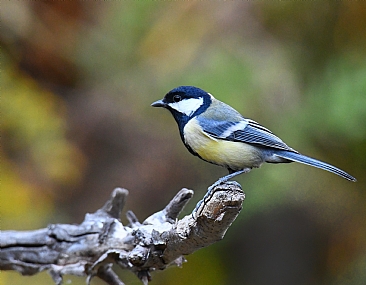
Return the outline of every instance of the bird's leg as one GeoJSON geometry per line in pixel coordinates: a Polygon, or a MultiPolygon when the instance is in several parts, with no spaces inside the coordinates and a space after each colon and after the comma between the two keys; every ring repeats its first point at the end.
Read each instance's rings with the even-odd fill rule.
{"type": "Polygon", "coordinates": [[[213,184],[209,187],[207,192],[204,196],[203,199],[198,202],[193,212],[194,215],[197,211],[200,205],[207,200],[207,198],[211,197],[215,191],[212,190],[219,185],[224,183],[228,181],[230,179],[236,176],[241,174],[250,172],[251,168],[246,168],[235,172],[233,172],[219,179],[213,184]]]}
{"type": "Polygon", "coordinates": [[[217,186],[228,181],[230,179],[236,176],[241,174],[250,172],[251,168],[246,168],[235,172],[233,172],[219,179],[213,184],[208,188],[208,191],[206,195],[211,192],[217,186]]]}

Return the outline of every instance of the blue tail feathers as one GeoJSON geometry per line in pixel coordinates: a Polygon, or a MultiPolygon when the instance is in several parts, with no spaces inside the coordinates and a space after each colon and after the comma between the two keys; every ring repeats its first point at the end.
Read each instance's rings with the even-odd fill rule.
{"type": "Polygon", "coordinates": [[[315,167],[331,172],[340,176],[350,181],[356,182],[357,181],[354,177],[342,170],[336,167],[324,162],[318,160],[298,153],[287,151],[283,151],[279,150],[281,151],[277,151],[272,155],[282,158],[301,163],[315,167]]]}

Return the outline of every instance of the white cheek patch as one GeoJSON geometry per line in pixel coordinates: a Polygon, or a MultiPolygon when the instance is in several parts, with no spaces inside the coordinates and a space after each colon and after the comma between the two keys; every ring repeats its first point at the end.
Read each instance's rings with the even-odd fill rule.
{"type": "Polygon", "coordinates": [[[243,130],[248,124],[248,122],[246,121],[241,121],[239,122],[225,130],[220,136],[220,137],[225,138],[229,136],[234,132],[239,130],[243,130]]]}
{"type": "Polygon", "coordinates": [[[168,105],[172,108],[178,111],[179,112],[183,113],[188,116],[192,115],[194,112],[198,110],[201,105],[202,107],[203,102],[203,98],[189,98],[191,99],[186,99],[179,102],[171,103],[168,105]]]}

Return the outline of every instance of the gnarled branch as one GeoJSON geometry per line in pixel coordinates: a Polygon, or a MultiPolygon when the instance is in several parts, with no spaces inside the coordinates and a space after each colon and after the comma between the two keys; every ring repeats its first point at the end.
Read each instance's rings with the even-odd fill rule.
{"type": "Polygon", "coordinates": [[[46,228],[32,231],[4,231],[0,233],[0,270],[15,270],[24,275],[32,275],[44,270],[48,271],[56,284],[62,284],[62,275],[69,274],[87,277],[87,284],[95,275],[109,284],[120,285],[124,284],[112,269],[112,265],[116,264],[125,269],[130,270],[136,274],[145,285],[151,279],[150,272],[154,270],[162,270],[171,265],[181,265],[185,260],[184,256],[218,241],[223,238],[227,230],[240,212],[245,196],[238,184],[232,183],[226,183],[218,186],[214,189],[213,194],[200,204],[196,212],[177,220],[178,216],[193,195],[193,190],[181,189],[164,209],[148,217],[144,222],[140,223],[132,211],[127,212],[128,225],[123,225],[120,220],[120,215],[129,191],[120,188],[116,188],[109,199],[102,208],[91,214],[86,214],[84,221],[79,225],[57,224],[50,225],[46,228]]]}

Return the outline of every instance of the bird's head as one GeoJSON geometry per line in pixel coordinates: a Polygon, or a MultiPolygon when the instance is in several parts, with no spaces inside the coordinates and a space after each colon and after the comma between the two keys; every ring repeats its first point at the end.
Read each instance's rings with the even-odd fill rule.
{"type": "Polygon", "coordinates": [[[159,100],[151,104],[151,106],[156,107],[162,107],[168,109],[172,114],[180,127],[186,123],[192,118],[202,113],[209,107],[212,102],[212,95],[205,91],[199,88],[191,86],[180,86],[169,91],[162,100],[159,100]]]}

